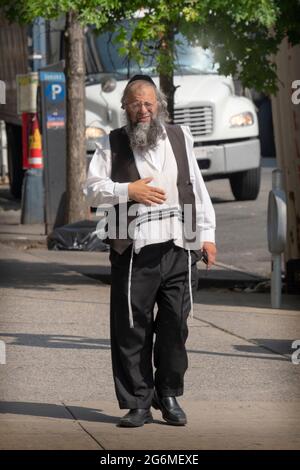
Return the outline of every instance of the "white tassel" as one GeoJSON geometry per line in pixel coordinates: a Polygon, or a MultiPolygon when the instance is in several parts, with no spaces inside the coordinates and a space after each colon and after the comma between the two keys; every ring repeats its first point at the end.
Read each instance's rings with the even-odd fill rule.
{"type": "Polygon", "coordinates": [[[188,268],[189,274],[188,272],[189,278],[189,291],[191,308],[190,313],[192,320],[193,318],[193,301],[192,288],[192,284],[191,273],[192,269],[191,254],[189,249],[188,252],[188,268]]]}
{"type": "Polygon", "coordinates": [[[128,302],[129,320],[130,328],[134,328],[133,315],[131,301],[131,286],[132,270],[133,258],[134,248],[134,244],[132,243],[131,257],[130,260],[128,278],[128,302]]]}

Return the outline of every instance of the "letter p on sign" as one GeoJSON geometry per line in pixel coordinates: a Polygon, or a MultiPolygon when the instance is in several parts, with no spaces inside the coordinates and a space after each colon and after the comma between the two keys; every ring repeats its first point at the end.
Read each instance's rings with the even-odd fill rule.
{"type": "Polygon", "coordinates": [[[52,87],[52,100],[55,101],[58,94],[59,95],[62,91],[62,86],[59,84],[53,84],[52,87]]]}

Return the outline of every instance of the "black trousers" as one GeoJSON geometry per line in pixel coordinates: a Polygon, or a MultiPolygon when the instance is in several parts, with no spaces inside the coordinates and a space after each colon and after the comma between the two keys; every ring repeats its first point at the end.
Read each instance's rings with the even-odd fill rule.
{"type": "MultiPolygon", "coordinates": [[[[190,309],[188,265],[188,252],[182,248],[176,246],[171,242],[145,246],[138,254],[133,255],[131,286],[131,302],[133,314],[134,328],[130,328],[128,306],[128,276],[131,251],[131,246],[121,255],[111,248],[110,259],[112,265],[111,282],[111,346],[112,364],[116,395],[121,409],[148,408],[151,404],[154,386],[161,396],[179,396],[183,394],[184,384],[184,375],[188,366],[188,360],[185,345],[188,334],[187,319],[190,309]],[[154,320],[154,308],[156,302],[158,310],[154,320]],[[153,377],[153,363],[156,372],[153,377]]],[[[192,256],[192,271],[193,287],[195,283],[196,261],[192,256]]]]}

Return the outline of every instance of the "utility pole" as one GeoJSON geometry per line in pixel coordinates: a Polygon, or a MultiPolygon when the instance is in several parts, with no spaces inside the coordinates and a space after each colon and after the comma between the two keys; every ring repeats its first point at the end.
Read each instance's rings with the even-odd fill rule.
{"type": "MultiPolygon", "coordinates": [[[[26,170],[24,177],[22,193],[21,224],[35,224],[44,223],[44,194],[43,173],[43,169],[35,168],[30,168],[26,170]]],[[[28,28],[28,66],[29,72],[37,72],[42,67],[46,65],[46,33],[45,20],[38,16],[28,28]]]]}
{"type": "Polygon", "coordinates": [[[277,160],[279,168],[283,171],[283,180],[287,201],[287,241],[285,249],[285,256],[288,292],[295,293],[300,287],[300,90],[300,45],[292,47],[286,37],[282,43],[276,58],[277,72],[279,80],[279,89],[276,95],[272,97],[272,108],[277,160]]]}

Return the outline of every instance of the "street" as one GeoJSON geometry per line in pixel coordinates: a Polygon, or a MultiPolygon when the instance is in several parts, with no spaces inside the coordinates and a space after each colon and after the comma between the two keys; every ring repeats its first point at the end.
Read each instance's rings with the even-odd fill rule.
{"type": "Polygon", "coordinates": [[[272,187],[272,171],[275,167],[275,159],[263,159],[262,164],[262,170],[261,189],[257,200],[251,201],[235,201],[230,189],[230,185],[228,180],[215,180],[207,183],[207,187],[212,199],[216,213],[217,229],[218,261],[244,270],[264,276],[269,276],[271,271],[270,254],[268,250],[267,237],[267,216],[268,194],[272,187]]]}

